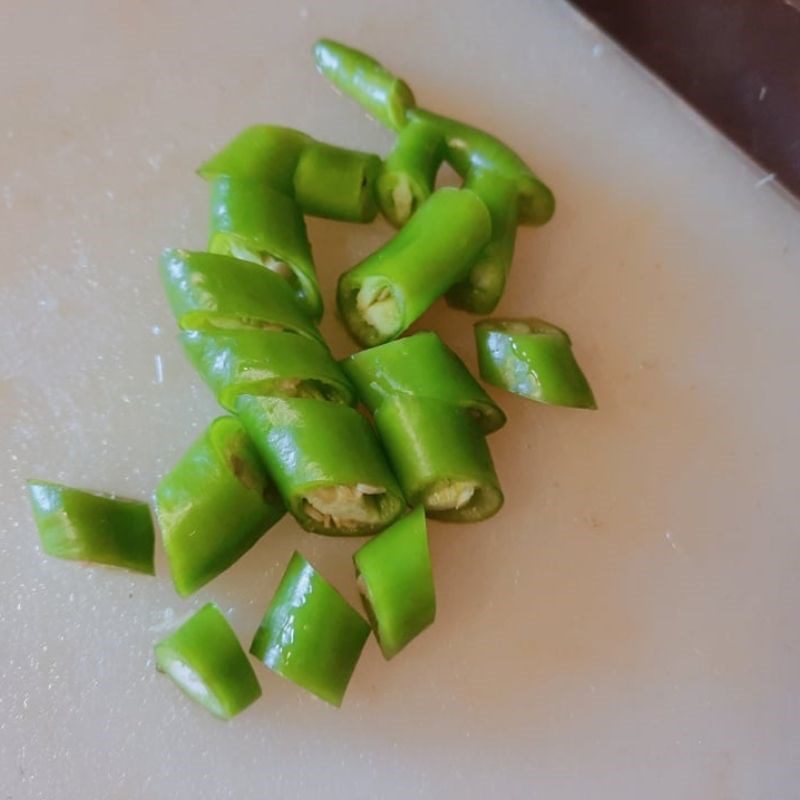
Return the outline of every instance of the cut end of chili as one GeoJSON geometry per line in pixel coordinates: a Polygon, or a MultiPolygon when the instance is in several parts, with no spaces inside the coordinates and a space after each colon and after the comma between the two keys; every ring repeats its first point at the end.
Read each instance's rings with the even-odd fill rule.
{"type": "Polygon", "coordinates": [[[227,720],[241,712],[261,696],[261,689],[252,666],[226,618],[215,604],[209,603],[200,609],[175,631],[154,646],[156,669],[170,677],[185,694],[220,719],[227,720]]]}
{"type": "Polygon", "coordinates": [[[154,545],[155,535],[150,509],[146,503],[83,490],[41,480],[27,480],[27,489],[42,548],[49,555],[64,559],[114,566],[149,575],[154,575],[154,545]]]}
{"type": "Polygon", "coordinates": [[[424,509],[420,506],[359,549],[353,557],[358,585],[366,612],[385,658],[391,659],[434,621],[436,609],[435,594],[424,509]]]}
{"type": "Polygon", "coordinates": [[[334,706],[340,706],[352,675],[370,631],[370,626],[324,577],[300,554],[295,552],[251,644],[250,652],[270,669],[334,706]]]}
{"type": "Polygon", "coordinates": [[[487,382],[513,393],[541,403],[587,409],[596,409],[597,405],[591,388],[574,355],[568,334],[560,328],[537,318],[519,319],[489,319],[475,323],[475,335],[480,375],[487,382]]]}

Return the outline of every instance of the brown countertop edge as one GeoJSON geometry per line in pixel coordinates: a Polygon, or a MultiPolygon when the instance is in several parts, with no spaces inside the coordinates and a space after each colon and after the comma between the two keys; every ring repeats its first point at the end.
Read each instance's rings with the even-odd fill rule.
{"type": "Polygon", "coordinates": [[[800,0],[570,0],[575,5],[671,87],[765,169],[768,181],[772,175],[800,199],[800,0]]]}

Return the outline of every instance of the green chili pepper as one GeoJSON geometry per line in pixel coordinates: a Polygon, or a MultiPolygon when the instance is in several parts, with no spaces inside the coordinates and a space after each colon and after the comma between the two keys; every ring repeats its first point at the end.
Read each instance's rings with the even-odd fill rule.
{"type": "Polygon", "coordinates": [[[408,125],[399,132],[394,146],[384,163],[376,185],[378,200],[382,213],[394,227],[402,227],[434,191],[436,176],[444,157],[444,140],[437,128],[419,120],[408,125]]]}
{"type": "Polygon", "coordinates": [[[240,330],[227,333],[186,331],[180,337],[191,362],[215,394],[221,405],[228,410],[234,411],[239,394],[270,395],[293,397],[308,397],[351,405],[355,402],[353,388],[325,344],[317,340],[282,331],[262,330],[240,330]]]}
{"type": "Polygon", "coordinates": [[[518,216],[517,189],[513,182],[506,178],[487,171],[469,173],[464,186],[473,191],[483,200],[490,212],[492,220],[492,237],[472,267],[467,277],[452,288],[447,295],[449,305],[475,313],[489,313],[493,311],[502,296],[513,257],[517,230],[518,216]]]}
{"type": "Polygon", "coordinates": [[[400,130],[405,124],[407,111],[415,106],[413,93],[406,83],[392,74],[376,61],[364,53],[328,39],[320,39],[314,46],[314,56],[318,70],[343,93],[353,98],[373,117],[391,129],[400,130]]]}
{"type": "Polygon", "coordinates": [[[363,416],[348,406],[302,398],[256,397],[243,395],[237,401],[237,412],[259,451],[287,506],[303,527],[313,532],[331,535],[368,535],[384,528],[401,513],[405,505],[401,492],[388,467],[372,428],[363,416]]]}
{"type": "Polygon", "coordinates": [[[302,210],[292,198],[262,182],[221,176],[212,180],[211,201],[211,229],[209,249],[212,253],[231,255],[263,265],[287,280],[303,310],[315,321],[322,317],[323,305],[302,210]]]}
{"type": "Polygon", "coordinates": [[[238,421],[229,416],[216,419],[191,446],[177,464],[161,481],[155,492],[155,506],[175,588],[181,596],[189,595],[227,569],[258,541],[286,512],[274,485],[264,470],[253,444],[238,421]]]}
{"type": "Polygon", "coordinates": [[[475,333],[480,374],[485,381],[513,393],[547,404],[593,409],[597,407],[589,384],[574,357],[569,336],[565,331],[540,319],[488,319],[475,324],[475,333]]]}
{"type": "Polygon", "coordinates": [[[502,294],[514,249],[517,225],[543,225],[553,216],[555,201],[552,192],[511,148],[487,132],[441,115],[415,107],[414,103],[400,104],[391,120],[376,112],[369,88],[383,85],[380,80],[372,81],[370,75],[392,76],[368,55],[324,40],[315,47],[318,66],[322,74],[389,127],[399,133],[395,147],[385,164],[377,185],[379,203],[385,216],[394,225],[404,225],[431,190],[442,158],[464,179],[464,188],[473,190],[483,199],[491,212],[492,232],[491,240],[466,277],[447,294],[450,305],[476,313],[487,313],[494,309],[502,294]]]}
{"type": "Polygon", "coordinates": [[[370,631],[369,625],[302,555],[295,551],[251,644],[250,652],[270,669],[333,705],[340,706],[347,687],[370,631]]]}
{"type": "Polygon", "coordinates": [[[396,338],[427,310],[436,299],[467,274],[473,262],[489,240],[491,232],[490,216],[483,202],[473,193],[467,190],[444,188],[435,192],[404,227],[387,244],[340,277],[338,288],[338,305],[345,323],[356,340],[363,345],[372,346],[396,338]]]}
{"type": "Polygon", "coordinates": [[[552,192],[512,149],[489,133],[441,115],[420,109],[411,109],[408,114],[409,121],[426,123],[439,130],[445,141],[445,159],[463,179],[474,171],[481,172],[490,172],[514,181],[518,189],[519,213],[519,223],[527,225],[542,225],[551,219],[555,209],[555,201],[552,192]]]}
{"type": "Polygon", "coordinates": [[[481,431],[486,434],[499,429],[506,421],[505,415],[478,383],[458,356],[434,332],[421,332],[380,346],[355,353],[342,362],[344,370],[355,386],[360,398],[373,415],[386,399],[398,394],[437,400],[467,410],[476,420],[481,431]]]}
{"type": "Polygon", "coordinates": [[[238,413],[292,513],[307,530],[337,535],[367,535],[383,528],[401,513],[405,502],[367,419],[345,404],[354,402],[355,393],[344,373],[319,338],[316,328],[306,320],[302,335],[286,331],[301,330],[292,317],[293,299],[278,291],[273,297],[262,290],[281,278],[262,278],[268,271],[241,260],[215,255],[205,257],[172,250],[164,259],[165,280],[172,305],[185,332],[181,335],[189,356],[224,406],[238,413]]]}
{"type": "MultiPolygon", "coordinates": [[[[210,181],[223,178],[266,186],[294,200],[305,214],[357,222],[370,222],[378,211],[374,195],[374,186],[381,162],[376,155],[347,149],[319,142],[302,132],[277,126],[257,125],[243,131],[198,170],[198,174],[210,181]]],[[[254,210],[270,201],[254,201],[254,210]]],[[[246,223],[249,216],[245,210],[243,219],[246,223]]]]}
{"type": "Polygon", "coordinates": [[[302,132],[284,127],[265,125],[255,125],[244,130],[208,161],[198,169],[198,174],[207,180],[223,177],[263,183],[289,196],[293,196],[295,172],[302,153],[314,140],[302,132]]]}
{"type": "Polygon", "coordinates": [[[306,214],[338,220],[354,222],[371,222],[376,216],[378,209],[375,197],[375,182],[381,167],[381,159],[375,155],[315,142],[308,145],[302,153],[294,177],[294,189],[296,201],[306,214]]]}
{"type": "Polygon", "coordinates": [[[145,503],[77,489],[54,483],[36,480],[27,480],[27,488],[34,518],[44,552],[59,558],[115,566],[154,576],[154,530],[149,508],[145,503]]]}
{"type": "Polygon", "coordinates": [[[244,260],[217,254],[170,249],[164,251],[161,261],[161,273],[167,296],[173,312],[183,329],[211,331],[254,327],[290,331],[320,340],[320,335],[315,326],[297,305],[292,292],[284,280],[271,271],[244,260]]]}
{"type": "Polygon", "coordinates": [[[467,522],[483,520],[495,514],[502,505],[503,497],[486,442],[475,420],[467,411],[439,401],[405,395],[397,395],[381,403],[375,414],[376,427],[406,497],[411,505],[423,504],[428,515],[444,521],[467,522]]]}
{"type": "Polygon", "coordinates": [[[215,716],[227,720],[239,713],[261,696],[261,688],[247,656],[222,612],[215,604],[211,603],[204,606],[175,631],[154,646],[157,669],[170,677],[186,695],[203,706],[215,716]]]}
{"type": "Polygon", "coordinates": [[[435,595],[424,509],[420,506],[359,549],[353,556],[357,579],[365,609],[385,658],[389,660],[434,621],[436,609],[435,595]]]}

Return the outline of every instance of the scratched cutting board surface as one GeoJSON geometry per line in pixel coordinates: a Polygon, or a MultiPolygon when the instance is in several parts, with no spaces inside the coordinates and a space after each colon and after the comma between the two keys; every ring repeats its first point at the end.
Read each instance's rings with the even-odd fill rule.
{"type": "MultiPolygon", "coordinates": [[[[5,1],[0,42],[1,319],[0,576],[0,798],[169,799],[476,797],[751,800],[797,797],[800,774],[800,599],[797,500],[800,214],[760,172],[561,2],[268,2],[5,1]],[[523,231],[502,314],[543,316],[569,329],[601,406],[595,413],[541,407],[497,393],[510,422],[490,440],[508,501],[499,516],[479,526],[430,525],[439,609],[436,625],[390,664],[369,642],[341,711],[329,707],[261,668],[263,699],[229,725],[212,719],[154,671],[151,644],[205,600],[217,600],[244,642],[249,640],[294,548],[300,548],[355,603],[350,557],[356,543],[314,538],[286,519],[234,568],[185,602],[173,593],[161,551],[156,580],[48,559],[40,553],[22,489],[24,477],[37,476],[143,498],[215,414],[215,404],[183,358],[157,278],[156,257],[163,246],[203,247],[206,227],[207,190],[192,170],[241,127],[259,121],[292,125],[332,142],[386,153],[391,137],[315,74],[308,48],[322,34],[371,50],[410,82],[423,105],[486,127],[514,145],[554,188],[560,205],[552,225],[523,231]]],[[[309,230],[329,308],[337,274],[387,239],[386,224],[362,227],[312,220],[309,230]]],[[[470,318],[439,305],[423,319],[474,366],[470,318]]],[[[322,327],[337,354],[348,353],[349,342],[330,311],[322,327]]]]}

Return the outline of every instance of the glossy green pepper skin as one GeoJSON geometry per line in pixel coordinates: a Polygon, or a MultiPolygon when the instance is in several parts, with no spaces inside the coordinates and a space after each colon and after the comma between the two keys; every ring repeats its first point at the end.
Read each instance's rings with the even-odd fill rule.
{"type": "Polygon", "coordinates": [[[472,191],[444,188],[437,191],[424,203],[407,224],[385,245],[340,277],[337,296],[340,313],[351,334],[362,346],[374,346],[395,339],[426,311],[433,302],[467,274],[491,236],[491,218],[485,205],[472,191]]]}
{"type": "Polygon", "coordinates": [[[45,481],[27,480],[27,488],[34,518],[44,552],[57,558],[114,566],[149,575],[154,575],[154,530],[149,507],[145,503],[87,491],[45,481]]]}
{"type": "Polygon", "coordinates": [[[445,155],[443,136],[436,127],[421,121],[416,121],[407,125],[399,133],[392,149],[383,164],[376,186],[379,205],[384,216],[394,227],[402,227],[434,191],[437,174],[445,155]]]}
{"type": "Polygon", "coordinates": [[[419,506],[360,548],[353,556],[357,580],[366,612],[384,656],[387,660],[392,658],[434,621],[436,610],[435,593],[424,508],[419,506]]]}
{"type": "Polygon", "coordinates": [[[514,249],[517,225],[542,225],[551,219],[555,209],[555,200],[552,192],[513,149],[487,132],[442,115],[419,108],[412,102],[396,102],[390,115],[385,115],[386,103],[375,99],[385,97],[382,88],[398,80],[368,55],[325,39],[314,46],[318,68],[328,80],[355,99],[370,113],[398,134],[396,145],[386,161],[377,185],[379,203],[386,218],[397,227],[411,219],[435,184],[435,175],[443,159],[465,180],[463,186],[476,192],[488,206],[491,213],[492,233],[491,240],[473,268],[447,295],[449,304],[473,313],[490,313],[501,299],[514,249]]]}
{"type": "Polygon", "coordinates": [[[438,129],[445,139],[445,159],[462,178],[467,178],[472,172],[490,172],[513,181],[517,186],[520,224],[541,226],[551,219],[555,210],[555,200],[552,192],[511,148],[487,132],[438,114],[420,109],[409,110],[408,117],[410,122],[423,122],[438,129]]]}
{"type": "Polygon", "coordinates": [[[323,304],[302,210],[292,197],[284,194],[263,182],[220,176],[211,182],[211,227],[208,249],[213,253],[230,255],[266,266],[287,280],[298,303],[309,317],[317,322],[323,314],[323,304]]]}
{"type": "Polygon", "coordinates": [[[376,180],[381,167],[381,159],[376,155],[342,148],[315,141],[306,147],[301,156],[294,175],[294,197],[305,214],[343,221],[362,223],[371,222],[377,215],[378,207],[375,195],[376,180]]]}
{"type": "Polygon", "coordinates": [[[412,505],[424,505],[428,516],[447,522],[476,522],[489,518],[502,507],[503,496],[485,439],[475,420],[467,411],[439,401],[397,394],[380,405],[375,414],[376,427],[407,500],[412,505]]]}
{"type": "Polygon", "coordinates": [[[481,431],[486,435],[505,425],[506,418],[503,412],[478,383],[458,356],[433,332],[420,332],[377,347],[357,352],[342,361],[343,369],[354,385],[362,401],[373,415],[385,400],[397,394],[437,400],[468,411],[476,420],[481,431]]]}
{"type": "Polygon", "coordinates": [[[175,249],[164,250],[161,259],[161,274],[167,297],[173,313],[184,330],[219,331],[258,328],[289,331],[321,341],[321,337],[316,327],[296,302],[292,291],[287,282],[270,270],[245,260],[224,255],[175,249]]]}
{"type": "Polygon", "coordinates": [[[174,585],[180,596],[190,595],[232,565],[260,539],[285,513],[285,506],[260,461],[257,451],[239,422],[231,417],[222,417],[215,420],[191,446],[172,470],[163,477],[155,492],[155,507],[174,585]]]}
{"type": "Polygon", "coordinates": [[[267,186],[294,200],[304,214],[354,222],[370,222],[378,212],[373,190],[381,162],[376,155],[323,143],[297,130],[273,125],[255,125],[244,130],[199,169],[198,174],[209,182],[223,177],[267,186]]]}
{"type": "Polygon", "coordinates": [[[540,319],[529,318],[525,319],[488,319],[475,324],[475,333],[480,375],[487,382],[511,392],[541,403],[588,409],[596,409],[595,398],[587,380],[574,357],[569,336],[565,331],[540,319]]]}
{"type": "Polygon", "coordinates": [[[314,140],[304,133],[290,128],[268,125],[253,125],[243,130],[221,150],[204,163],[197,171],[202,178],[209,181],[226,176],[234,179],[261,182],[291,197],[294,191],[294,177],[302,153],[314,140]]]}
{"type": "Polygon", "coordinates": [[[389,128],[396,131],[404,127],[408,110],[416,106],[413,93],[406,83],[392,74],[379,63],[364,53],[331,40],[321,39],[315,43],[313,51],[318,70],[342,92],[357,101],[370,115],[389,128]]]}
{"type": "Polygon", "coordinates": [[[345,692],[370,631],[369,625],[300,553],[295,552],[281,581],[251,645],[250,652],[273,671],[335,706],[341,705],[345,692]]]}
{"type": "Polygon", "coordinates": [[[327,535],[371,535],[384,528],[403,512],[405,501],[372,429],[364,417],[348,406],[304,398],[289,398],[240,396],[237,405],[237,413],[248,431],[289,509],[306,530],[327,535]]]}
{"type": "Polygon", "coordinates": [[[189,357],[224,407],[240,416],[289,510],[306,530],[331,535],[371,535],[392,522],[405,508],[405,501],[368,420],[348,406],[357,400],[353,386],[322,340],[316,327],[300,312],[285,282],[262,267],[228,256],[167,251],[162,267],[171,304],[179,317],[184,347],[189,357]]]}
{"type": "Polygon", "coordinates": [[[342,362],[361,399],[373,415],[381,439],[407,500],[413,505],[421,504],[430,516],[447,521],[479,521],[496,513],[502,505],[503,497],[484,436],[504,425],[505,415],[487,395],[460,360],[435,333],[423,332],[354,354],[342,362]]]}
{"type": "Polygon", "coordinates": [[[310,397],[327,401],[352,405],[355,401],[353,388],[325,344],[317,340],[283,331],[253,329],[230,332],[218,332],[184,331],[180,338],[190,361],[215,394],[219,403],[228,410],[234,412],[238,396],[242,394],[269,395],[292,397],[310,397]]]}
{"type": "Polygon", "coordinates": [[[154,646],[156,668],[170,677],[186,695],[204,707],[216,717],[227,720],[241,712],[261,696],[261,689],[249,660],[225,617],[216,605],[210,603],[204,606],[176,630],[154,646]]]}
{"type": "Polygon", "coordinates": [[[451,288],[447,295],[449,305],[475,313],[491,313],[502,297],[513,258],[518,222],[517,188],[512,180],[488,171],[476,171],[468,174],[464,186],[475,192],[487,206],[492,220],[492,234],[491,239],[472,266],[467,277],[451,288]]]}

